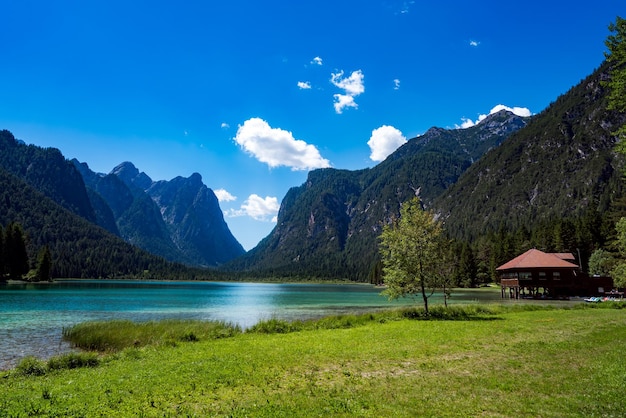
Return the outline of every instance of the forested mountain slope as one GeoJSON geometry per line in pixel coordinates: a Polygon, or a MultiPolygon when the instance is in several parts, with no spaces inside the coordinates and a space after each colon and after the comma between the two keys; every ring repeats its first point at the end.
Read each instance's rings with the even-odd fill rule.
{"type": "MultiPolygon", "coordinates": [[[[188,179],[178,178],[172,182],[153,182],[148,177],[136,176],[149,187],[155,186],[154,199],[144,190],[138,187],[129,187],[117,174],[101,175],[91,172],[87,165],[65,159],[59,150],[28,145],[16,139],[9,131],[3,130],[0,134],[0,169],[2,173],[2,187],[0,191],[0,226],[5,226],[12,222],[19,222],[26,230],[31,261],[43,246],[49,246],[53,260],[53,277],[141,277],[145,275],[175,278],[181,275],[194,276],[203,272],[189,270],[165,261],[161,256],[193,266],[217,266],[245,252],[229,231],[214,194],[203,184],[198,175],[188,179]],[[167,207],[158,205],[159,193],[167,193],[171,198],[167,207]],[[178,214],[173,221],[167,223],[161,215],[162,211],[167,214],[174,211],[178,214]],[[131,244],[125,243],[121,236],[131,244]]],[[[128,163],[124,167],[136,170],[132,164],[128,163]]]]}
{"type": "Polygon", "coordinates": [[[432,128],[423,135],[412,139],[375,168],[356,171],[325,169],[312,171],[304,185],[291,189],[282,201],[276,228],[254,249],[228,266],[233,269],[259,275],[296,276],[334,278],[347,278],[364,282],[377,265],[377,239],[383,224],[399,214],[400,204],[418,192],[424,203],[428,204],[457,180],[460,175],[487,150],[496,147],[512,133],[524,126],[527,121],[505,110],[493,115],[474,127],[462,130],[432,128]]]}
{"type": "Polygon", "coordinates": [[[70,162],[66,160],[58,149],[52,148],[43,148],[32,145],[26,145],[15,139],[12,133],[7,130],[0,130],[0,167],[24,181],[65,208],[91,222],[96,222],[96,216],[89,199],[81,176],[70,162]]]}
{"type": "Polygon", "coordinates": [[[621,168],[624,162],[612,152],[616,139],[612,132],[624,121],[624,116],[607,110],[607,93],[602,81],[608,79],[607,66],[603,66],[558,99],[537,116],[523,129],[514,134],[501,146],[488,153],[464,173],[457,182],[434,201],[433,206],[445,222],[446,229],[453,237],[471,241],[480,236],[503,229],[512,231],[521,227],[531,229],[540,223],[565,218],[574,219],[588,212],[605,213],[615,199],[621,195],[621,168]]]}
{"type": "Polygon", "coordinates": [[[17,222],[22,226],[26,234],[26,240],[31,263],[35,262],[34,257],[43,246],[49,246],[52,259],[51,277],[76,278],[103,278],[126,277],[153,278],[174,278],[191,277],[190,273],[182,266],[172,264],[159,257],[150,254],[125,242],[121,239],[64,208],[18,177],[0,167],[0,225],[6,226],[11,222],[17,222]]]}

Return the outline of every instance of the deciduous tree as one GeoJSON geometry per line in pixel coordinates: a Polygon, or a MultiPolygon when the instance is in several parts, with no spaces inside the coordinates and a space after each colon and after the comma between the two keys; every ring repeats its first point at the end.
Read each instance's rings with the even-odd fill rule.
{"type": "Polygon", "coordinates": [[[615,264],[615,260],[611,253],[603,249],[596,249],[591,255],[589,259],[589,274],[593,275],[597,275],[606,276],[610,274],[615,264]]]}
{"type": "Polygon", "coordinates": [[[382,257],[384,283],[388,286],[384,293],[391,299],[407,296],[412,297],[421,295],[423,301],[425,313],[428,314],[428,299],[436,289],[442,287],[442,278],[445,271],[445,261],[449,243],[444,237],[441,223],[437,221],[432,213],[422,209],[418,198],[414,198],[401,206],[400,217],[384,227],[380,239],[380,249],[382,257]]]}

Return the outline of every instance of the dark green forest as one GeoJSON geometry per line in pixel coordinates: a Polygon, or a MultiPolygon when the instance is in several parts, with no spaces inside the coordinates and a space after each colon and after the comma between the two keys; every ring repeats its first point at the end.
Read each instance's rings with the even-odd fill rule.
{"type": "MultiPolygon", "coordinates": [[[[0,168],[0,225],[21,225],[27,256],[27,266],[19,269],[22,275],[37,269],[39,254],[47,248],[50,255],[50,277],[55,278],[128,278],[151,279],[208,279],[219,277],[217,272],[211,270],[191,269],[179,264],[171,263],[131,245],[114,235],[65,209],[17,177],[0,168]]],[[[16,270],[9,275],[15,279],[19,274],[16,270]]]]}

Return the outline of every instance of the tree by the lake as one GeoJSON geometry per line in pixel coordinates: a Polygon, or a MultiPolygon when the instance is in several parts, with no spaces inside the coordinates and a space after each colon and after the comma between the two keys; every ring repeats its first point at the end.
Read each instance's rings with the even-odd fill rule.
{"type": "MultiPolygon", "coordinates": [[[[616,21],[609,26],[610,33],[605,43],[608,49],[606,55],[606,59],[610,66],[610,78],[606,83],[609,89],[607,109],[622,113],[626,113],[626,20],[617,15],[616,21]]],[[[618,252],[620,258],[616,262],[611,273],[616,287],[626,287],[626,218],[623,217],[617,221],[615,226],[617,237],[616,243],[618,252]]],[[[625,156],[626,156],[626,124],[622,124],[614,133],[617,137],[616,151],[625,156]]]]}
{"type": "Polygon", "coordinates": [[[478,270],[474,253],[471,247],[468,243],[462,243],[461,252],[457,276],[457,282],[460,286],[467,287],[476,287],[478,270]]]}
{"type": "Polygon", "coordinates": [[[0,281],[1,283],[4,279],[5,269],[5,261],[4,263],[5,257],[4,234],[3,230],[2,225],[0,225],[0,281]]]}
{"type": "MultiPolygon", "coordinates": [[[[605,43],[608,49],[606,55],[606,59],[610,66],[610,72],[611,76],[607,84],[609,88],[608,103],[609,110],[614,110],[622,113],[626,113],[626,19],[617,16],[616,21],[609,26],[610,34],[605,43]]],[[[626,123],[618,128],[616,134],[619,140],[617,148],[622,154],[626,154],[626,123]]]]}
{"type": "Polygon", "coordinates": [[[444,238],[442,224],[436,220],[432,212],[421,209],[420,200],[416,197],[403,204],[400,210],[400,217],[384,227],[380,237],[380,250],[382,258],[384,283],[388,286],[384,293],[391,299],[408,296],[413,297],[421,295],[424,306],[425,313],[428,314],[428,300],[435,290],[442,287],[443,280],[447,266],[446,262],[449,248],[449,241],[444,238]]]}
{"type": "Polygon", "coordinates": [[[591,255],[588,262],[589,266],[588,268],[589,274],[594,275],[607,276],[611,274],[611,272],[615,265],[615,259],[612,254],[608,251],[603,249],[596,249],[591,255]]]}
{"type": "Polygon", "coordinates": [[[25,236],[21,225],[16,223],[11,223],[6,227],[4,244],[5,254],[5,268],[9,278],[19,279],[29,271],[29,260],[26,245],[25,236]]]}
{"type": "Polygon", "coordinates": [[[620,258],[616,262],[611,273],[615,286],[621,288],[626,287],[626,217],[622,217],[616,224],[616,230],[617,234],[616,239],[616,245],[618,249],[620,258]]]}
{"type": "Polygon", "coordinates": [[[50,281],[51,277],[50,275],[51,267],[51,256],[50,251],[48,246],[44,246],[39,252],[37,265],[36,276],[35,276],[37,281],[50,281]]]}

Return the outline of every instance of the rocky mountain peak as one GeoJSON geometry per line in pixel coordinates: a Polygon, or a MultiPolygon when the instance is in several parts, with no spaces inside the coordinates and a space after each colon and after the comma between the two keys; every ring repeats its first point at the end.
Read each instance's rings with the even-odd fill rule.
{"type": "Polygon", "coordinates": [[[114,168],[110,173],[115,175],[119,178],[126,184],[130,187],[131,186],[135,186],[142,190],[147,190],[151,186],[153,182],[151,178],[145,173],[138,170],[133,163],[129,162],[123,162],[114,168]]]}

